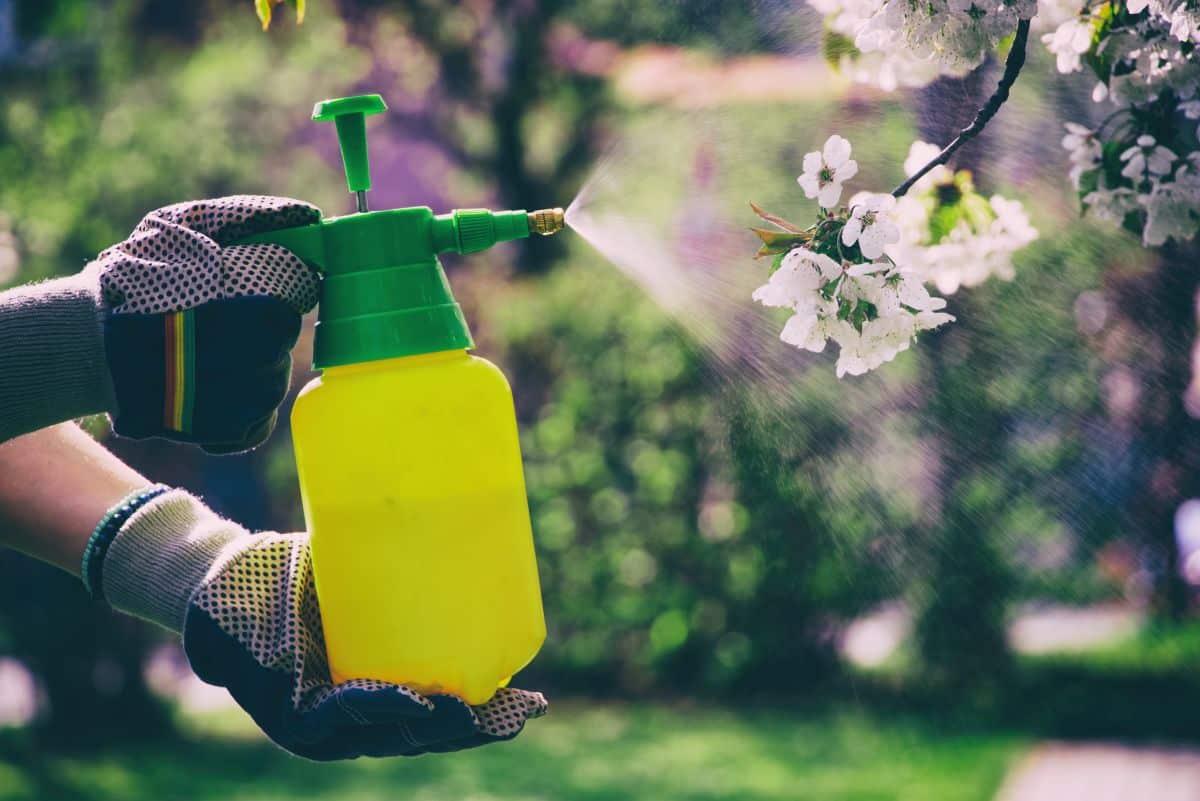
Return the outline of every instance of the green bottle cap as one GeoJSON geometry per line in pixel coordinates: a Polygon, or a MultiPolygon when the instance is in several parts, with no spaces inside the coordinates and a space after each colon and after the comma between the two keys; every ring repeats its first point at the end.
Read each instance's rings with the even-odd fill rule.
{"type": "Polygon", "coordinates": [[[348,185],[351,192],[365,192],[371,188],[365,124],[365,116],[385,111],[387,107],[380,94],[369,94],[321,101],[314,106],[312,117],[314,121],[334,121],[336,128],[348,185]]]}

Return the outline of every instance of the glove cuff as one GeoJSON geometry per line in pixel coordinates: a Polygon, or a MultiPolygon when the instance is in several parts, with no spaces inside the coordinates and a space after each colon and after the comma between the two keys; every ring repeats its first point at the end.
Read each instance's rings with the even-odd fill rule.
{"type": "Polygon", "coordinates": [[[104,558],[102,583],[104,595],[114,608],[181,633],[189,601],[196,590],[240,545],[230,545],[250,533],[237,524],[222,518],[189,493],[176,489],[155,498],[132,515],[113,540],[104,558]]]}
{"type": "Polygon", "coordinates": [[[66,420],[115,409],[115,395],[106,362],[102,326],[103,314],[97,279],[86,271],[76,276],[18,287],[0,294],[0,412],[0,442],[66,420]]]}

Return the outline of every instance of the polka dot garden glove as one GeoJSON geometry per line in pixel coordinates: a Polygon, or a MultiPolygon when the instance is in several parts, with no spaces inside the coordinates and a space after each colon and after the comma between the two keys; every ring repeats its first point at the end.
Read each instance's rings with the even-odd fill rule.
{"type": "Polygon", "coordinates": [[[225,687],[273,741],[294,754],[317,760],[454,751],[510,739],[521,731],[527,719],[543,715],[548,705],[540,693],[503,688],[485,705],[473,707],[450,695],[423,696],[406,687],[364,679],[332,685],[326,661],[320,611],[315,591],[307,534],[252,533],[220,517],[186,492],[172,489],[146,502],[123,523],[109,545],[85,557],[83,576],[93,594],[105,597],[115,608],[182,632],[185,652],[195,673],[206,682],[225,687]]]}
{"type": "Polygon", "coordinates": [[[114,428],[118,434],[138,438],[156,436],[197,443],[213,453],[246,450],[264,442],[275,425],[276,411],[288,388],[291,371],[290,351],[298,336],[302,317],[318,300],[318,277],[301,260],[277,244],[231,245],[235,240],[252,234],[318,222],[320,210],[299,200],[258,196],[237,196],[175,204],[149,213],[126,240],[104,251],[88,269],[97,275],[105,309],[104,332],[105,350],[115,396],[114,428]]]}
{"type": "Polygon", "coordinates": [[[110,412],[117,433],[136,438],[158,436],[200,444],[211,452],[231,452],[255,447],[270,434],[290,377],[290,349],[298,337],[301,316],[316,304],[319,278],[296,257],[276,244],[232,245],[239,237],[318,221],[320,213],[314,206],[287,198],[236,196],[173,205],[148,213],[128,239],[109,248],[77,275],[16,287],[0,294],[0,441],[59,422],[95,413],[110,412]]]}

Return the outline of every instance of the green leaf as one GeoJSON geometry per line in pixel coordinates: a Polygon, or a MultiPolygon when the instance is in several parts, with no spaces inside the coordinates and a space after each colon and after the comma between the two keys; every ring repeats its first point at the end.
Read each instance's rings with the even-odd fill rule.
{"type": "Polygon", "coordinates": [[[856,58],[861,54],[850,38],[827,27],[823,30],[821,46],[823,58],[832,68],[837,69],[840,65],[843,57],[856,58]]]}
{"type": "Polygon", "coordinates": [[[803,232],[797,233],[775,231],[752,227],[751,230],[757,234],[763,242],[755,257],[758,258],[787,252],[797,245],[805,243],[809,236],[803,232]]]}
{"type": "Polygon", "coordinates": [[[963,216],[974,231],[982,231],[996,216],[988,200],[977,192],[972,191],[964,194],[960,202],[963,209],[963,216]]]}
{"type": "Polygon", "coordinates": [[[271,0],[255,0],[255,9],[264,31],[268,29],[270,25],[272,17],[272,4],[271,0]]]}
{"type": "Polygon", "coordinates": [[[1106,3],[1094,11],[1091,24],[1093,29],[1091,43],[1083,59],[1093,71],[1100,80],[1107,84],[1110,77],[1113,64],[1112,48],[1108,48],[1107,52],[1101,51],[1099,46],[1106,35],[1114,20],[1114,11],[1112,3],[1106,3]]]}
{"type": "Polygon", "coordinates": [[[1099,183],[1100,169],[1095,169],[1084,172],[1080,176],[1078,193],[1081,203],[1086,196],[1097,190],[1099,183]]]}
{"type": "Polygon", "coordinates": [[[964,210],[961,202],[950,203],[937,206],[929,216],[930,244],[936,244],[949,235],[964,217],[964,210]]]}
{"type": "Polygon", "coordinates": [[[1142,214],[1137,211],[1131,211],[1125,215],[1122,224],[1122,228],[1139,237],[1143,236],[1144,221],[1142,214]]]}
{"type": "Polygon", "coordinates": [[[1121,173],[1123,166],[1119,155],[1127,148],[1129,143],[1110,140],[1102,144],[1101,159],[1106,186],[1113,187],[1128,183],[1121,173]]]}
{"type": "Polygon", "coordinates": [[[282,3],[286,1],[296,12],[297,24],[302,24],[304,20],[306,11],[306,0],[255,0],[255,6],[257,14],[261,22],[264,31],[268,29],[272,20],[273,14],[273,6],[282,3]]]}

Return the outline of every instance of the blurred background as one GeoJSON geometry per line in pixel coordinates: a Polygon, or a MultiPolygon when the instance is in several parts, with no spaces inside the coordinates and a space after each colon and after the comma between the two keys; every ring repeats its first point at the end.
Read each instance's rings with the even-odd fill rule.
{"type": "MultiPolygon", "coordinates": [[[[0,553],[0,799],[601,799],[1042,800],[1199,798],[1200,627],[1193,618],[1200,577],[1200,445],[1191,380],[1196,249],[1148,250],[1110,227],[1080,219],[1059,144],[1063,120],[1086,118],[1088,88],[1057,74],[1039,45],[1001,117],[960,156],[982,190],[1022,199],[1042,237],[1018,255],[1015,282],[994,281],[949,298],[958,321],[869,376],[838,381],[830,354],[799,354],[775,339],[781,320],[751,307],[749,292],[767,273],[753,255],[749,200],[801,222],[814,210],[794,182],[803,155],[835,132],[850,138],[863,171],[852,188],[883,191],[897,182],[911,140],[947,141],[993,88],[996,66],[916,92],[884,94],[841,81],[820,58],[821,19],[806,6],[783,0],[508,0],[310,3],[303,26],[285,5],[264,34],[249,0],[0,0],[0,287],[70,273],[127,233],[147,210],[179,200],[235,193],[293,194],[336,214],[350,211],[332,131],[307,121],[316,99],[380,91],[392,109],[370,123],[374,206],[534,208],[572,203],[581,231],[445,262],[483,355],[505,368],[516,396],[549,633],[545,649],[515,683],[549,693],[553,710],[512,743],[460,755],[326,765],[292,759],[266,742],[223,692],[197,682],[171,637],[90,603],[76,580],[14,553],[0,553]]],[[[196,491],[218,510],[255,529],[293,530],[303,525],[285,413],[273,439],[255,453],[219,458],[167,442],[114,440],[100,418],[83,424],[146,475],[196,491]]],[[[310,327],[297,352],[296,390],[309,378],[310,327]]]]}

